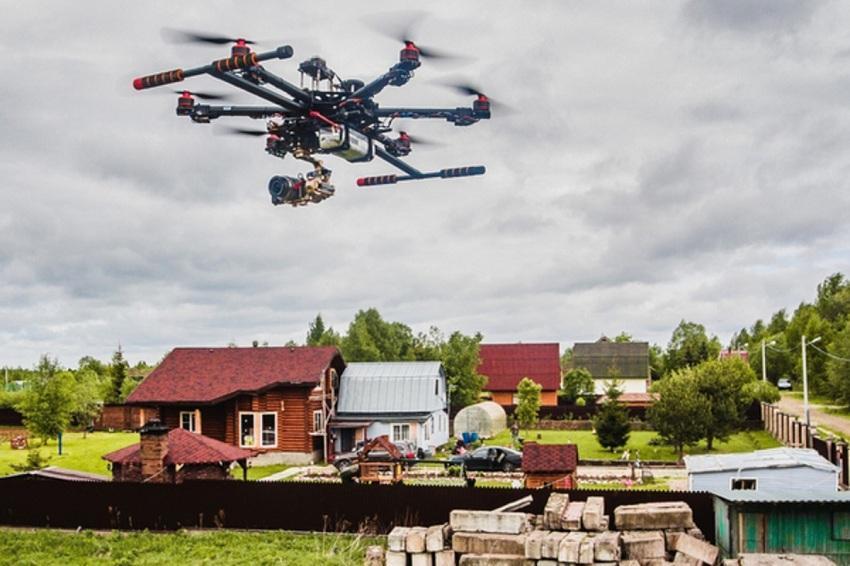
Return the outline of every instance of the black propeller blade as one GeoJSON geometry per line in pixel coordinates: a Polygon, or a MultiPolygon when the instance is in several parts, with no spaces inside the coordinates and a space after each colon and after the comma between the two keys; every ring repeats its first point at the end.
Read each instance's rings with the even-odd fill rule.
{"type": "Polygon", "coordinates": [[[405,131],[399,131],[398,133],[401,135],[405,135],[411,143],[411,144],[419,146],[439,147],[445,145],[441,142],[435,141],[431,139],[413,135],[410,134],[405,131]]]}
{"type": "Polygon", "coordinates": [[[236,38],[227,36],[183,30],[179,30],[168,28],[164,28],[161,33],[167,41],[175,43],[203,43],[217,45],[224,45],[241,41],[247,44],[255,44],[255,42],[244,38],[236,38]]]}
{"type": "Polygon", "coordinates": [[[239,135],[255,137],[268,136],[269,132],[266,130],[230,127],[224,127],[217,129],[218,133],[229,135],[239,135]]]}
{"type": "Polygon", "coordinates": [[[466,82],[447,82],[442,84],[447,87],[467,96],[472,96],[485,97],[490,103],[491,107],[499,111],[500,114],[510,114],[516,112],[513,108],[500,102],[495,101],[489,96],[484,93],[481,89],[476,86],[466,82]]]}
{"type": "Polygon", "coordinates": [[[215,101],[218,100],[232,100],[233,97],[230,95],[206,92],[188,91],[184,90],[174,89],[172,92],[179,94],[187,93],[196,98],[203,100],[215,101]]]}
{"type": "Polygon", "coordinates": [[[414,38],[416,34],[416,29],[424,17],[424,12],[400,12],[383,16],[377,19],[371,18],[367,19],[367,25],[378,33],[407,45],[414,45],[422,58],[444,61],[455,61],[468,60],[469,58],[419,44],[414,38]]]}

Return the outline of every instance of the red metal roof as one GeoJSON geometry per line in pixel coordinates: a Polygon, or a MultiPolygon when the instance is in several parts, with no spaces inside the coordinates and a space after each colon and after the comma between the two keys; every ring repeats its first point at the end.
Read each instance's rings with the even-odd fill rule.
{"type": "Polygon", "coordinates": [[[578,463],[578,449],[576,444],[569,444],[545,445],[534,442],[524,442],[523,447],[522,468],[523,472],[572,472],[576,470],[578,463]]]}
{"type": "MultiPolygon", "coordinates": [[[[190,432],[181,428],[176,428],[168,432],[168,441],[167,452],[163,463],[167,465],[200,464],[224,462],[230,462],[251,457],[254,453],[249,450],[238,448],[220,441],[195,433],[190,432]]],[[[140,442],[105,455],[102,458],[115,464],[140,463],[140,442]]]]}
{"type": "Polygon", "coordinates": [[[176,403],[214,403],[241,393],[258,392],[280,384],[309,385],[318,385],[324,371],[334,363],[334,359],[339,356],[338,364],[342,367],[342,359],[336,347],[261,347],[257,348],[176,348],[170,352],[154,371],[145,379],[127,399],[127,404],[176,403]]]}
{"type": "Polygon", "coordinates": [[[546,343],[532,344],[518,343],[516,344],[481,344],[479,354],[481,361],[478,367],[478,373],[489,377],[484,390],[493,391],[516,391],[518,384],[524,377],[528,377],[542,386],[544,391],[555,391],[559,389],[561,379],[559,343],[546,343]]]}

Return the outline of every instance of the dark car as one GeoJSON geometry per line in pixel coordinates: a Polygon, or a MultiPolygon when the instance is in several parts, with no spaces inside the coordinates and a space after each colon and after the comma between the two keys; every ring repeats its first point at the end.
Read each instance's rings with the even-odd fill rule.
{"type": "Polygon", "coordinates": [[[512,472],[522,467],[522,453],[509,448],[496,446],[483,446],[472,451],[459,455],[452,456],[449,461],[451,465],[462,465],[469,471],[495,471],[512,472]]]}

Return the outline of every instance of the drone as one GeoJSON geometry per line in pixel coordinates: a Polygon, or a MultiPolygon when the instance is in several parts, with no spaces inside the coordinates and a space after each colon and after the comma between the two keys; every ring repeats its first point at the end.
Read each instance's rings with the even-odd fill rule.
{"type": "Polygon", "coordinates": [[[220,45],[232,44],[230,56],[203,66],[187,69],[180,68],[134,79],[133,86],[137,91],[179,82],[198,75],[208,75],[258,97],[270,105],[263,106],[212,105],[195,101],[223,100],[224,96],[184,90],[173,91],[178,94],[176,113],[202,125],[223,117],[245,117],[267,120],[265,129],[230,129],[233,133],[254,136],[266,136],[265,152],[281,159],[289,154],[312,165],[312,170],[296,177],[279,175],[271,178],[268,185],[272,204],[299,206],[320,202],[334,195],[336,189],[331,183],[331,172],[317,156],[327,154],[355,163],[368,162],[378,157],[402,172],[358,178],[356,184],[360,187],[395,184],[402,181],[438,178],[445,179],[485,174],[485,166],[467,166],[423,172],[403,161],[420,140],[403,130],[394,135],[393,124],[394,119],[443,119],[457,126],[468,126],[491,117],[489,98],[473,86],[455,85],[464,94],[475,96],[471,107],[436,108],[381,107],[373,98],[388,86],[400,87],[407,83],[421,64],[420,58],[441,57],[438,52],[418,46],[411,40],[404,38],[398,61],[388,71],[367,84],[357,79],[342,80],[318,55],[299,63],[300,85],[293,84],[264,68],[262,61],[290,59],[294,53],[292,46],[284,45],[267,52],[257,52],[250,47],[256,43],[247,39],[179,31],[187,41],[220,45]]]}

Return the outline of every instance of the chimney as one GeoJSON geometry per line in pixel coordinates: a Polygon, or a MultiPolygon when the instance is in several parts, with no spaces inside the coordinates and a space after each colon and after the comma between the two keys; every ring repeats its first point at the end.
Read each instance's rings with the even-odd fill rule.
{"type": "Polygon", "coordinates": [[[157,419],[150,419],[140,430],[140,448],[141,472],[143,480],[150,478],[152,482],[163,482],[167,479],[163,473],[164,460],[168,450],[168,427],[157,419]]]}

